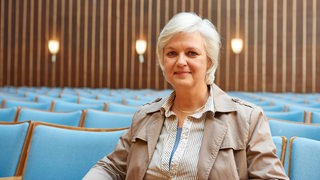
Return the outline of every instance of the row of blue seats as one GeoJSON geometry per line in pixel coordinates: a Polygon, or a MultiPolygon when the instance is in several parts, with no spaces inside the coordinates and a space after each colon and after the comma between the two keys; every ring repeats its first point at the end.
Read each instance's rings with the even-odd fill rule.
{"type": "Polygon", "coordinates": [[[138,89],[119,89],[97,88],[59,88],[37,87],[13,87],[8,86],[0,88],[0,92],[12,94],[22,96],[33,97],[39,95],[46,95],[51,97],[68,96],[72,97],[76,96],[89,98],[92,99],[97,99],[106,97],[117,98],[141,99],[142,100],[146,99],[148,100],[155,97],[164,96],[172,92],[170,89],[166,90],[160,90],[142,89],[136,90],[138,89]]]}
{"type": "Polygon", "coordinates": [[[320,169],[320,158],[315,154],[318,154],[320,147],[320,94],[304,94],[282,93],[270,93],[248,92],[230,92],[234,96],[243,99],[256,105],[261,107],[268,119],[272,136],[275,137],[283,137],[283,144],[281,152],[279,151],[281,143],[274,141],[277,146],[277,154],[280,154],[279,158],[282,160],[286,172],[290,177],[290,179],[319,179],[320,172],[316,170],[320,169]]]}
{"type": "MultiPolygon", "coordinates": [[[[25,180],[34,179],[42,179],[45,177],[49,177],[53,179],[81,179],[92,166],[101,158],[112,151],[120,136],[128,130],[126,129],[90,129],[86,128],[56,125],[40,122],[27,121],[25,122],[15,122],[11,123],[5,122],[0,122],[0,177],[8,177],[15,176],[25,180]]],[[[302,179],[317,179],[320,174],[317,170],[320,166],[320,156],[315,155],[320,151],[320,141],[310,139],[301,137],[294,137],[290,138],[290,145],[287,147],[286,137],[277,136],[273,136],[273,140],[276,145],[277,155],[283,161],[287,149],[289,149],[288,159],[289,159],[287,172],[291,180],[302,179]]]]}
{"type": "Polygon", "coordinates": [[[310,124],[320,124],[320,112],[308,112],[304,110],[294,110],[296,111],[282,112],[276,112],[264,111],[265,115],[270,119],[276,119],[287,120],[295,122],[300,122],[310,124]]]}
{"type": "MultiPolygon", "coordinates": [[[[295,98],[289,93],[290,98],[284,98],[280,94],[266,93],[242,92],[230,92],[230,94],[236,97],[243,99],[256,105],[261,107],[264,111],[266,116],[269,118],[287,120],[298,122],[313,123],[320,123],[320,95],[311,94],[299,95],[300,96],[304,96],[308,97],[312,95],[313,99],[305,100],[301,98],[295,98]]],[[[288,95],[286,93],[281,93],[285,97],[288,95]]]]}
{"type": "Polygon", "coordinates": [[[81,179],[92,166],[101,158],[113,150],[120,136],[128,130],[126,129],[97,129],[66,126],[49,124],[41,122],[26,121],[13,123],[4,122],[0,122],[0,177],[19,177],[24,180],[45,179],[81,179]]]}
{"type": "MultiPolygon", "coordinates": [[[[143,103],[153,100],[158,97],[166,96],[172,92],[170,89],[166,90],[160,90],[142,89],[138,90],[134,89],[119,89],[97,88],[59,88],[37,87],[13,87],[7,86],[5,87],[0,87],[0,101],[2,97],[20,100],[37,101],[41,102],[51,100],[57,100],[57,98],[69,102],[78,103],[95,104],[107,101],[110,102],[123,103],[123,100],[134,100],[139,101],[131,104],[135,105],[140,105],[143,103]]],[[[124,102],[127,103],[132,103],[130,102],[124,102]]]]}
{"type": "Polygon", "coordinates": [[[155,99],[155,97],[153,97],[149,96],[149,97],[142,100],[143,99],[135,99],[119,97],[103,96],[99,96],[99,99],[94,99],[83,97],[72,95],[62,95],[58,97],[54,97],[46,95],[23,96],[20,96],[15,94],[1,93],[0,91],[0,100],[1,106],[2,108],[7,107],[14,106],[15,104],[19,105],[20,104],[26,106],[30,106],[30,107],[44,110],[48,110],[51,106],[52,101],[53,102],[63,102],[70,103],[70,105],[72,105],[71,103],[76,104],[80,104],[83,106],[91,106],[96,109],[99,108],[103,109],[105,103],[115,103],[122,104],[130,106],[140,106],[149,102],[155,99]]]}
{"type": "MultiPolygon", "coordinates": [[[[9,87],[5,88],[0,88],[0,99],[1,97],[1,91],[6,96],[19,96],[32,101],[36,100],[41,102],[51,100],[56,100],[55,97],[65,101],[84,104],[96,104],[104,101],[122,103],[125,99],[145,102],[151,101],[157,97],[162,97],[167,95],[173,90],[165,90],[159,91],[147,89],[136,90],[130,89],[112,89],[112,90],[105,88],[100,89],[98,88],[51,88],[39,87],[41,88],[33,87],[9,87]],[[14,93],[9,89],[14,89],[14,93]]],[[[320,94],[303,94],[283,93],[239,92],[228,92],[232,95],[248,101],[262,107],[266,111],[292,111],[302,107],[311,110],[320,111],[320,94]]],[[[129,104],[131,102],[125,102],[129,104]]]]}
{"type": "Polygon", "coordinates": [[[271,93],[263,92],[265,93],[257,92],[228,92],[232,95],[253,103],[266,109],[263,110],[270,111],[293,111],[299,109],[303,109],[311,111],[320,111],[320,94],[298,94],[295,96],[291,95],[293,94],[281,93],[271,93]]]}
{"type": "MultiPolygon", "coordinates": [[[[58,97],[53,97],[46,95],[38,95],[34,93],[30,96],[25,96],[23,97],[10,94],[0,93],[0,101],[2,99],[2,108],[12,107],[16,106],[27,107],[58,112],[72,111],[89,108],[98,110],[126,112],[132,113],[136,111],[137,107],[130,107],[133,106],[140,106],[157,98],[153,96],[144,96],[148,98],[141,100],[112,96],[100,96],[99,99],[95,99],[67,94],[62,94],[58,97]],[[29,102],[35,99],[38,102],[29,102]],[[128,105],[123,107],[119,104],[128,105]],[[18,98],[25,98],[19,100],[18,98]]],[[[303,106],[303,104],[291,104],[282,100],[277,101],[277,99],[266,99],[266,97],[260,97],[259,93],[235,92],[231,92],[230,94],[244,99],[262,107],[267,117],[276,119],[289,120],[297,122],[314,123],[320,123],[320,109],[314,108],[311,110],[303,106]]],[[[27,92],[23,95],[29,94],[27,92]]]]}
{"type": "MultiPolygon", "coordinates": [[[[304,109],[303,104],[298,104],[294,103],[291,105],[289,101],[280,100],[276,102],[277,98],[273,97],[274,98],[268,97],[263,99],[259,94],[251,93],[248,95],[248,93],[244,93],[250,98],[242,98],[250,101],[260,106],[265,110],[267,117],[272,118],[270,115],[271,113],[282,114],[286,113],[287,117],[286,118],[291,121],[295,118],[300,119],[295,121],[306,122],[306,119],[310,119],[310,113],[314,119],[317,114],[317,108],[313,108],[312,111],[307,112],[308,108],[304,109]],[[281,111],[266,111],[265,107],[272,107],[277,105],[285,107],[285,110],[281,111]],[[287,115],[290,113],[291,117],[287,115]],[[256,102],[253,100],[257,100],[256,102]]],[[[284,118],[274,118],[269,120],[270,127],[272,136],[285,136],[287,140],[295,139],[291,137],[298,136],[299,140],[301,138],[308,138],[308,140],[312,139],[311,142],[316,144],[320,139],[319,135],[320,135],[319,125],[301,123],[297,123],[282,121],[272,120],[275,119],[286,119],[284,118]]],[[[305,156],[305,158],[310,158],[310,154],[298,154],[294,156],[290,156],[290,154],[293,154],[291,149],[292,143],[288,142],[283,144],[286,146],[281,146],[282,148],[277,148],[277,154],[284,164],[287,173],[290,174],[290,177],[302,177],[293,174],[298,171],[290,172],[291,167],[289,167],[290,162],[295,161],[296,157],[305,156]],[[283,147],[288,147],[283,151],[283,147]]],[[[314,167],[319,167],[319,159],[311,159],[314,167]]],[[[305,177],[320,177],[318,176],[314,176],[314,172],[309,172],[307,168],[308,176],[305,177]]],[[[311,169],[309,164],[303,164],[303,167],[308,167],[311,169]]],[[[313,120],[312,121],[308,120],[308,122],[317,122],[313,120]]],[[[301,167],[296,165],[292,167],[296,167],[301,167]]],[[[92,116],[97,118],[97,115],[92,116]]]]}
{"type": "Polygon", "coordinates": [[[17,106],[35,109],[57,112],[68,112],[85,109],[92,109],[104,111],[117,112],[129,113],[133,113],[137,110],[138,106],[132,106],[118,103],[106,102],[99,104],[81,104],[68,102],[59,100],[55,100],[48,102],[33,102],[14,100],[2,100],[2,104],[1,108],[8,108],[17,107],[17,106]]]}
{"type": "MultiPolygon", "coordinates": [[[[116,142],[121,134],[125,132],[124,130],[109,132],[110,128],[117,129],[130,126],[132,121],[133,114],[137,109],[139,105],[146,103],[147,99],[144,102],[128,98],[124,101],[115,95],[109,102],[109,96],[99,96],[99,100],[83,96],[76,97],[73,95],[64,93],[63,98],[59,97],[51,97],[47,95],[37,95],[37,101],[33,103],[34,94],[25,91],[24,95],[16,99],[12,97],[8,98],[8,92],[2,102],[2,109],[0,109],[0,156],[0,170],[0,177],[13,176],[23,177],[21,179],[40,179],[44,177],[48,177],[56,179],[81,179],[86,172],[101,158],[113,149],[116,142]],[[20,133],[16,135],[16,139],[8,137],[15,134],[13,130],[6,131],[1,129],[1,124],[9,122],[1,122],[9,120],[20,125],[14,125],[26,127],[26,123],[33,124],[29,125],[28,132],[26,136],[20,133]],[[9,159],[15,155],[20,155],[13,159],[9,159]],[[127,105],[134,102],[134,106],[127,105]],[[11,156],[4,156],[9,153],[11,156]],[[21,143],[16,143],[19,139],[21,143]],[[73,167],[72,171],[69,167],[73,167]],[[46,157],[41,156],[46,155],[46,157]]],[[[13,92],[10,95],[17,97],[13,92]]]]}
{"type": "Polygon", "coordinates": [[[126,128],[130,126],[132,121],[133,114],[129,113],[123,113],[104,111],[97,110],[91,109],[80,110],[69,112],[53,112],[34,109],[17,107],[13,107],[11,108],[0,109],[0,121],[5,122],[22,122],[30,120],[35,121],[40,121],[50,123],[76,127],[97,128],[126,128]]]}
{"type": "Polygon", "coordinates": [[[320,93],[306,93],[302,94],[296,93],[281,93],[261,92],[251,92],[233,91],[228,92],[236,97],[240,97],[249,101],[254,101],[256,102],[268,100],[268,98],[272,98],[267,104],[273,103],[277,101],[284,101],[291,104],[302,104],[311,107],[320,107],[318,103],[319,101],[320,103],[320,93]]]}
{"type": "Polygon", "coordinates": [[[272,136],[273,140],[276,146],[277,155],[281,158],[282,163],[284,163],[286,172],[291,180],[302,180],[306,179],[311,180],[315,180],[319,179],[320,173],[318,170],[320,167],[320,156],[316,155],[320,152],[320,141],[308,138],[294,136],[288,140],[283,136],[272,136]]]}
{"type": "MultiPolygon", "coordinates": [[[[289,173],[290,175],[290,166],[289,168],[290,161],[296,161],[297,156],[299,157],[302,156],[310,160],[303,162],[299,167],[308,172],[308,170],[304,168],[309,168],[313,170],[316,168],[320,168],[320,160],[319,156],[315,155],[313,152],[313,154],[309,154],[309,150],[310,151],[314,150],[312,148],[308,149],[306,148],[304,153],[298,155],[290,155],[292,147],[292,141],[291,143],[293,137],[306,138],[313,140],[309,142],[315,142],[315,148],[317,143],[319,144],[320,138],[320,124],[308,124],[299,122],[295,122],[282,120],[281,120],[272,119],[268,120],[270,128],[271,134],[273,136],[282,136],[289,141],[285,143],[285,146],[290,147],[283,150],[283,157],[282,155],[284,167],[288,175],[289,173]],[[311,163],[318,166],[314,166],[309,163],[311,163]],[[316,156],[313,160],[314,156],[316,156]]],[[[319,171],[318,174],[317,172],[319,178],[320,173],[319,171]]],[[[304,176],[300,176],[298,177],[302,177],[304,176]]],[[[300,172],[302,171],[297,171],[300,172]]]]}

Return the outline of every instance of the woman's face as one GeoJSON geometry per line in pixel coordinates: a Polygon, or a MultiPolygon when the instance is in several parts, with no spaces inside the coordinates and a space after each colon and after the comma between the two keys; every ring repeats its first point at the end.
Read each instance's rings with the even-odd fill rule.
{"type": "Polygon", "coordinates": [[[192,88],[201,86],[205,85],[206,87],[206,82],[205,78],[207,69],[210,67],[211,62],[208,58],[205,50],[204,41],[200,34],[197,32],[192,32],[188,33],[184,32],[176,35],[172,38],[164,48],[163,55],[163,61],[164,73],[168,82],[175,88],[192,88]]]}

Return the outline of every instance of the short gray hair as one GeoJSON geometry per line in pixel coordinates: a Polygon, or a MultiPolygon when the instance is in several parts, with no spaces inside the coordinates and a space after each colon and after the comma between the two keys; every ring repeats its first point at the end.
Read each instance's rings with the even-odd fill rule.
{"type": "Polygon", "coordinates": [[[203,19],[194,13],[187,12],[183,12],[177,14],[165,25],[158,38],[157,45],[157,57],[161,68],[163,71],[163,49],[171,39],[172,37],[181,32],[199,32],[202,37],[204,41],[205,48],[208,58],[212,61],[211,66],[206,73],[206,83],[211,85],[214,81],[215,77],[215,72],[217,68],[220,48],[221,47],[220,36],[215,27],[208,19],[203,19]]]}

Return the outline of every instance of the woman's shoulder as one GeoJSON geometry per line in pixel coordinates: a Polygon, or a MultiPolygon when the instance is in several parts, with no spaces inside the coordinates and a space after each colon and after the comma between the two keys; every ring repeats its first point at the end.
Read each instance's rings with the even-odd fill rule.
{"type": "Polygon", "coordinates": [[[133,120],[136,121],[140,121],[144,119],[150,115],[151,115],[158,112],[160,113],[163,104],[166,99],[166,98],[156,98],[156,99],[145,104],[139,107],[135,113],[134,112],[133,120]]]}
{"type": "Polygon", "coordinates": [[[160,111],[161,108],[164,103],[164,102],[166,98],[156,98],[156,99],[144,104],[138,108],[137,112],[135,113],[141,114],[145,114],[152,113],[158,111],[160,111]]]}
{"type": "Polygon", "coordinates": [[[262,108],[253,103],[239,98],[233,97],[231,98],[232,100],[236,105],[238,110],[245,111],[262,111],[262,108]]]}

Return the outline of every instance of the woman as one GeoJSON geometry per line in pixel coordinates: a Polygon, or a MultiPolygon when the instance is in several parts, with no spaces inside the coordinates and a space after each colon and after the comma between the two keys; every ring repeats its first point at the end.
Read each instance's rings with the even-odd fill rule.
{"type": "Polygon", "coordinates": [[[220,38],[214,26],[207,20],[203,20],[198,16],[192,13],[179,13],[171,19],[161,32],[158,39],[157,50],[158,59],[165,78],[172,86],[174,91],[169,97],[157,100],[141,107],[134,115],[132,125],[126,134],[121,137],[114,151],[99,161],[86,175],[84,179],[227,179],[288,179],[279,160],[276,156],[268,125],[261,109],[240,100],[231,98],[214,84],[214,74],[217,67],[220,45],[220,38]]]}

